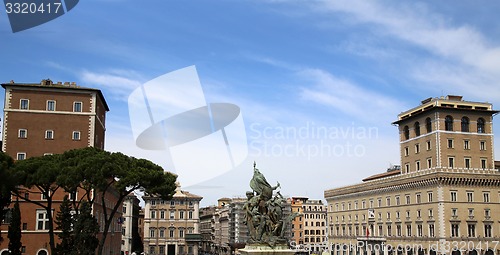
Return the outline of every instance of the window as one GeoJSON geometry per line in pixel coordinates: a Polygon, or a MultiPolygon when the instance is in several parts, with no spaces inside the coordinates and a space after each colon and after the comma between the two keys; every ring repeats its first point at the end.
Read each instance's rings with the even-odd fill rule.
{"type": "Polygon", "coordinates": [[[155,206],[156,204],[156,200],[151,200],[151,205],[155,206]]]}
{"type": "Polygon", "coordinates": [[[73,131],[72,136],[72,140],[80,140],[80,131],[73,131]]]}
{"type": "Polygon", "coordinates": [[[421,224],[417,225],[417,235],[420,237],[424,236],[423,235],[423,229],[421,224]]]}
{"type": "Polygon", "coordinates": [[[184,219],[184,211],[180,211],[179,213],[179,217],[180,219],[184,219]]]}
{"type": "Polygon", "coordinates": [[[26,153],[22,152],[18,153],[17,154],[17,160],[22,160],[26,159],[26,153]]]}
{"type": "Polygon", "coordinates": [[[396,205],[400,205],[400,197],[398,196],[396,196],[396,205]]]}
{"type": "Polygon", "coordinates": [[[27,138],[27,130],[25,129],[19,129],[18,132],[18,138],[27,138]]]}
{"type": "Polygon", "coordinates": [[[405,173],[409,173],[410,171],[410,165],[409,164],[405,164],[405,173]]]}
{"type": "Polygon", "coordinates": [[[156,211],[152,210],[150,213],[152,219],[155,219],[156,217],[156,211]]]}
{"type": "Polygon", "coordinates": [[[410,204],[411,201],[410,196],[411,195],[406,195],[406,204],[410,204]]]}
{"type": "Polygon", "coordinates": [[[480,141],[480,150],[484,151],[485,149],[486,151],[485,141],[480,141]]]}
{"type": "Polygon", "coordinates": [[[377,201],[378,208],[379,207],[383,206],[382,205],[382,200],[380,197],[377,201]]]}
{"type": "Polygon", "coordinates": [[[417,218],[421,218],[421,210],[419,210],[421,209],[417,210],[417,218]]]}
{"type": "Polygon", "coordinates": [[[451,225],[451,237],[459,237],[459,224],[453,223],[451,225]]]}
{"type": "Polygon", "coordinates": [[[188,213],[188,219],[193,219],[193,213],[194,212],[190,211],[188,213]]]}
{"type": "Polygon", "coordinates": [[[48,216],[46,210],[36,210],[36,222],[37,220],[36,230],[48,230],[49,225],[48,222],[49,221],[48,216]]]}
{"type": "Polygon", "coordinates": [[[464,148],[465,150],[469,150],[470,148],[470,144],[469,140],[464,140],[464,148]]]}
{"type": "Polygon", "coordinates": [[[166,211],[162,210],[160,212],[160,219],[165,219],[165,212],[166,211]]]}
{"type": "Polygon", "coordinates": [[[464,158],[465,168],[468,169],[471,167],[471,159],[469,158],[464,158]]]}
{"type": "Polygon", "coordinates": [[[46,130],[45,133],[45,139],[50,139],[48,140],[54,139],[54,131],[52,130],[46,130]]]}
{"type": "Polygon", "coordinates": [[[473,208],[469,208],[468,211],[468,215],[471,217],[475,216],[474,215],[474,209],[473,208]]]}
{"type": "Polygon", "coordinates": [[[448,164],[449,162],[448,167],[450,168],[454,168],[454,157],[449,157],[448,160],[448,164]]]}
{"type": "Polygon", "coordinates": [[[150,237],[153,238],[155,237],[155,231],[156,233],[155,229],[151,228],[153,229],[150,229],[150,237]]]}
{"type": "MultiPolygon", "coordinates": [[[[69,195],[69,199],[73,201],[76,201],[78,197],[77,198],[78,192],[76,191],[72,191],[74,192],[70,192],[69,195]]],[[[126,209],[126,207],[122,207],[125,209],[126,209]]],[[[125,210],[124,213],[126,213],[125,210]]]]}
{"type": "Polygon", "coordinates": [[[428,158],[427,161],[427,167],[429,170],[432,166],[432,158],[428,158]]]}
{"type": "Polygon", "coordinates": [[[457,200],[457,192],[455,191],[451,191],[450,194],[451,199],[450,197],[450,199],[452,202],[456,202],[457,200]]]}
{"type": "Polygon", "coordinates": [[[366,203],[363,199],[362,204],[362,209],[365,209],[366,205],[366,203]]]}
{"type": "Polygon", "coordinates": [[[390,206],[391,205],[390,201],[391,201],[390,197],[387,197],[386,200],[386,206],[390,206]]]}
{"type": "Polygon", "coordinates": [[[454,146],[453,139],[448,139],[447,142],[448,148],[454,148],[454,146]]]}
{"type": "Polygon", "coordinates": [[[47,105],[46,110],[49,111],[55,111],[56,107],[56,102],[53,100],[47,100],[47,105]]]}
{"type": "Polygon", "coordinates": [[[426,118],[426,129],[427,133],[433,132],[432,131],[432,122],[430,117],[426,118]]]}
{"type": "Polygon", "coordinates": [[[426,141],[426,144],[427,150],[431,150],[431,141],[429,140],[430,141],[426,141]]]}
{"type": "Polygon", "coordinates": [[[429,209],[428,212],[429,219],[430,218],[434,217],[433,216],[433,209],[429,209]]]}
{"type": "Polygon", "coordinates": [[[160,255],[164,255],[165,253],[165,246],[159,246],[159,253],[160,255]]]}
{"type": "Polygon", "coordinates": [[[174,231],[175,230],[171,229],[169,231],[169,237],[172,238],[174,237],[174,231]]]}
{"type": "Polygon", "coordinates": [[[435,231],[434,224],[429,224],[429,235],[430,237],[434,237],[435,235],[435,231]]]}
{"type": "Polygon", "coordinates": [[[405,153],[404,151],[405,156],[408,156],[409,154],[409,149],[410,148],[406,147],[404,149],[405,153]]]}
{"type": "Polygon", "coordinates": [[[483,158],[480,159],[481,164],[481,168],[484,169],[488,168],[487,167],[487,160],[483,158]]]}
{"type": "Polygon", "coordinates": [[[397,226],[397,236],[401,236],[402,234],[401,225],[397,225],[396,228],[397,226]]]}
{"type": "Polygon", "coordinates": [[[409,128],[410,127],[406,126],[404,128],[404,136],[406,140],[409,139],[409,128]]]}
{"type": "Polygon", "coordinates": [[[467,192],[467,202],[474,202],[473,199],[473,192],[467,192]]]}
{"type": "Polygon", "coordinates": [[[21,99],[20,102],[20,109],[24,110],[28,110],[29,108],[29,100],[27,99],[21,99]]]}
{"type": "Polygon", "coordinates": [[[169,214],[170,219],[174,219],[175,212],[174,211],[170,211],[170,216],[169,214]]]}
{"type": "Polygon", "coordinates": [[[483,202],[487,203],[490,202],[490,193],[488,192],[484,192],[483,195],[483,202]]]}
{"type": "Polygon", "coordinates": [[[475,224],[468,224],[468,237],[475,237],[475,224]]]}
{"type": "Polygon", "coordinates": [[[416,203],[419,203],[417,204],[421,203],[421,194],[416,194],[416,203]]]}
{"type": "Polygon", "coordinates": [[[73,112],[82,112],[82,102],[74,102],[73,107],[73,112]]]}
{"type": "Polygon", "coordinates": [[[469,132],[469,122],[470,124],[469,118],[464,116],[463,118],[462,116],[461,123],[461,131],[464,132],[469,132]]]}
{"type": "Polygon", "coordinates": [[[185,230],[181,229],[179,231],[179,237],[182,238],[184,237],[184,231],[185,230]]]}
{"type": "Polygon", "coordinates": [[[420,136],[420,126],[419,122],[415,122],[414,126],[415,136],[420,136]]]}
{"type": "Polygon", "coordinates": [[[416,161],[416,170],[419,171],[420,169],[420,161],[416,161]]]}
{"type": "Polygon", "coordinates": [[[485,120],[483,118],[479,118],[477,121],[477,133],[485,133],[485,120]]]}
{"type": "Polygon", "coordinates": [[[492,237],[492,228],[491,224],[485,224],[484,227],[484,237],[492,237]]]}
{"type": "Polygon", "coordinates": [[[453,131],[453,117],[449,115],[445,117],[445,130],[448,131],[453,131]]]}
{"type": "Polygon", "coordinates": [[[407,232],[406,230],[407,234],[408,237],[412,235],[412,230],[411,225],[407,224],[409,225],[406,225],[407,232]]]}
{"type": "Polygon", "coordinates": [[[417,155],[420,151],[420,147],[418,143],[416,144],[415,145],[415,152],[417,155]]]}
{"type": "Polygon", "coordinates": [[[428,202],[433,202],[433,193],[432,192],[428,192],[428,202]]]}
{"type": "Polygon", "coordinates": [[[490,210],[491,209],[486,209],[484,210],[485,218],[489,219],[491,217],[490,210]]]}

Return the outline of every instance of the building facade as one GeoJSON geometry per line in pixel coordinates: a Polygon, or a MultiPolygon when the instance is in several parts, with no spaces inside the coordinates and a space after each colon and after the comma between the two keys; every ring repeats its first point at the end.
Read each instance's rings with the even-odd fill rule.
{"type": "Polygon", "coordinates": [[[121,250],[123,254],[127,255],[133,252],[139,253],[143,251],[142,244],[142,240],[139,234],[139,213],[140,211],[139,200],[134,194],[130,194],[123,200],[122,217],[122,241],[121,250]]]}
{"type": "MultiPolygon", "coordinates": [[[[49,79],[36,83],[17,83],[13,81],[1,85],[5,89],[4,118],[2,133],[2,151],[9,155],[16,160],[22,160],[32,157],[62,153],[71,149],[82,148],[91,146],[103,149],[105,134],[105,116],[109,108],[100,90],[78,86],[74,83],[54,83],[49,79]]],[[[22,235],[23,251],[28,254],[50,254],[47,217],[46,211],[34,204],[19,199],[22,219],[22,235]]],[[[121,241],[121,228],[119,224],[113,224],[107,237],[105,250],[106,254],[119,252],[121,241]]],[[[25,189],[24,196],[44,204],[46,200],[41,194],[40,190],[34,189],[25,189]]],[[[102,210],[108,210],[96,202],[93,207],[93,213],[96,217],[101,227],[100,237],[103,231],[102,210]]],[[[54,217],[57,213],[60,205],[66,193],[59,191],[53,195],[54,217]]],[[[7,242],[1,242],[0,247],[0,253],[7,252],[7,242]]],[[[2,235],[6,235],[8,226],[4,223],[1,227],[2,235]]],[[[111,195],[105,199],[111,203],[118,198],[111,195]]],[[[121,217],[121,212],[118,212],[116,221],[121,217]]]]}
{"type": "Polygon", "coordinates": [[[328,246],[327,237],[327,223],[326,218],[327,214],[326,207],[322,200],[313,200],[306,197],[295,196],[290,199],[291,207],[292,212],[298,212],[302,214],[293,220],[291,229],[292,233],[291,241],[293,241],[291,244],[298,252],[318,254],[325,250],[328,246]]]}
{"type": "Polygon", "coordinates": [[[422,104],[398,115],[398,120],[393,123],[398,126],[400,139],[401,167],[395,167],[386,172],[365,178],[363,183],[326,190],[325,195],[328,205],[329,238],[334,254],[431,254],[475,255],[479,254],[492,255],[500,254],[500,248],[497,244],[500,236],[500,221],[496,216],[500,211],[500,174],[493,157],[493,116],[497,113],[489,103],[464,101],[459,95],[425,99],[422,104]]]}
{"type": "Polygon", "coordinates": [[[201,243],[199,205],[202,197],[190,193],[186,191],[181,190],[179,183],[176,190],[171,200],[167,201],[157,197],[148,195],[142,196],[145,202],[144,215],[144,250],[146,254],[189,255],[197,255],[201,243]]]}

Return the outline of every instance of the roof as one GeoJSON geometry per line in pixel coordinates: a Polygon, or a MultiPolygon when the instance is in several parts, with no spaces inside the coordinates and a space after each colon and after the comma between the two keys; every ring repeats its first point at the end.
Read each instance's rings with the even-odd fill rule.
{"type": "Polygon", "coordinates": [[[363,179],[361,180],[364,182],[381,178],[396,175],[398,175],[402,172],[399,170],[393,170],[395,171],[390,171],[373,175],[363,179]]]}
{"type": "Polygon", "coordinates": [[[62,82],[53,83],[50,79],[45,79],[38,83],[16,83],[12,80],[8,83],[2,83],[1,86],[5,89],[8,87],[40,88],[41,89],[67,89],[74,90],[89,91],[93,91],[97,93],[103,103],[104,107],[105,107],[106,111],[110,111],[108,105],[103,95],[101,90],[95,88],[91,88],[79,86],[74,82],[71,83],[67,82],[62,83],[62,82]]]}
{"type": "Polygon", "coordinates": [[[413,108],[403,112],[398,115],[398,120],[393,122],[392,124],[399,124],[404,121],[413,117],[419,115],[424,112],[428,112],[432,110],[439,109],[469,111],[484,112],[488,112],[494,114],[500,112],[492,109],[492,104],[484,102],[475,102],[462,100],[461,96],[448,95],[447,97],[433,98],[429,98],[422,101],[421,104],[413,108]]]}

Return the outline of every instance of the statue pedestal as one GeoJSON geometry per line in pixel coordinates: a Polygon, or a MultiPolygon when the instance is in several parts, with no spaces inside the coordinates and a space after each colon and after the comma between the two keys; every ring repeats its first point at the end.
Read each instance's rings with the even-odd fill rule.
{"type": "Polygon", "coordinates": [[[292,255],[296,252],[295,251],[291,249],[289,249],[287,245],[281,245],[277,244],[276,246],[272,247],[266,244],[247,244],[244,249],[239,249],[239,252],[243,255],[292,255]]]}

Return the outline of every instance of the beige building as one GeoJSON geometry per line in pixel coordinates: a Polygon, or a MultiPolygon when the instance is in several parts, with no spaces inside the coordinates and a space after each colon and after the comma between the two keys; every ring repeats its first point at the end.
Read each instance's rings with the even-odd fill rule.
{"type": "Polygon", "coordinates": [[[328,247],[327,236],[327,232],[326,219],[327,209],[322,200],[315,200],[304,197],[295,196],[290,199],[291,208],[292,212],[298,212],[302,214],[301,216],[295,218],[292,222],[292,228],[291,226],[292,235],[291,240],[294,241],[290,244],[298,251],[319,254],[328,247]]]}
{"type": "Polygon", "coordinates": [[[424,100],[422,104],[398,115],[398,120],[393,123],[399,127],[401,158],[402,167],[393,167],[386,172],[366,178],[359,184],[326,190],[325,195],[328,204],[329,240],[335,255],[358,254],[472,254],[500,255],[500,221],[497,215],[500,213],[500,173],[495,167],[493,155],[493,136],[492,125],[493,117],[498,111],[493,110],[491,104],[487,103],[463,101],[461,96],[448,96],[440,98],[431,98],[424,100]]]}
{"type": "Polygon", "coordinates": [[[200,232],[199,203],[203,197],[189,193],[180,189],[179,184],[171,200],[167,201],[157,197],[147,195],[142,197],[145,201],[144,218],[144,250],[146,254],[189,255],[197,255],[199,247],[202,241],[200,232]]]}
{"type": "Polygon", "coordinates": [[[132,254],[133,252],[137,252],[142,250],[142,240],[139,234],[139,215],[140,209],[139,200],[135,194],[130,194],[123,200],[122,215],[122,241],[121,250],[124,255],[132,254]]]}

